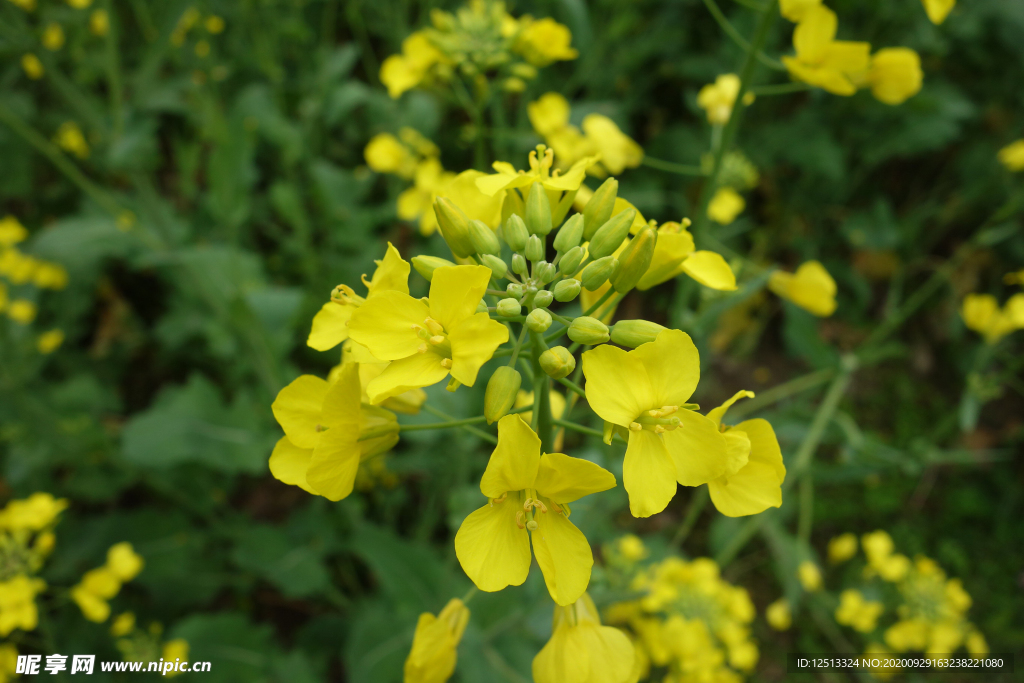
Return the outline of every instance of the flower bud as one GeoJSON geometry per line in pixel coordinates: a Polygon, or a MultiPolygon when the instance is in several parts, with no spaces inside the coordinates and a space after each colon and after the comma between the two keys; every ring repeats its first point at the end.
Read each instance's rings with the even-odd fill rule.
{"type": "Polygon", "coordinates": [[[500,255],[501,251],[500,243],[494,231],[488,226],[480,220],[469,220],[469,233],[470,241],[476,253],[481,255],[485,254],[500,255]]]}
{"type": "Polygon", "coordinates": [[[558,252],[564,253],[579,245],[583,235],[583,216],[577,213],[568,219],[559,229],[553,241],[553,245],[558,252]]]}
{"type": "Polygon", "coordinates": [[[492,375],[488,382],[485,393],[484,406],[484,414],[488,424],[492,424],[508,413],[512,407],[522,382],[522,378],[519,372],[510,366],[504,366],[497,369],[492,375]]]}
{"type": "Polygon", "coordinates": [[[505,223],[503,234],[505,241],[509,245],[513,252],[522,252],[526,245],[529,235],[529,233],[523,220],[519,215],[513,214],[505,223]]]}
{"type": "Polygon", "coordinates": [[[517,299],[521,299],[523,295],[524,290],[523,285],[516,283],[509,283],[506,289],[507,296],[513,297],[517,299]]]}
{"type": "Polygon", "coordinates": [[[441,267],[453,266],[457,264],[439,257],[420,255],[412,258],[412,265],[418,273],[428,281],[431,281],[434,270],[441,267]]]}
{"type": "Polygon", "coordinates": [[[528,271],[528,265],[523,255],[517,253],[513,255],[512,262],[512,270],[517,274],[525,276],[528,271]]]}
{"type": "Polygon", "coordinates": [[[434,210],[442,236],[455,256],[463,258],[467,258],[475,252],[469,236],[469,220],[458,206],[445,197],[437,197],[434,202],[434,210]]]}
{"type": "Polygon", "coordinates": [[[531,331],[539,333],[545,332],[552,325],[552,319],[549,312],[541,308],[537,308],[528,314],[526,320],[526,325],[531,331]]]}
{"type": "Polygon", "coordinates": [[[496,309],[498,314],[503,317],[515,317],[521,315],[521,304],[513,298],[504,298],[498,302],[496,309]]]}
{"type": "Polygon", "coordinates": [[[584,209],[584,226],[583,239],[590,240],[599,228],[607,222],[611,217],[617,195],[618,181],[611,176],[596,190],[584,209]]]}
{"type": "Polygon", "coordinates": [[[535,182],[531,186],[526,199],[525,209],[526,213],[525,220],[529,232],[533,235],[545,236],[552,231],[551,207],[549,199],[541,183],[535,182]]]}
{"type": "Polygon", "coordinates": [[[608,327],[598,319],[588,316],[582,316],[574,319],[567,332],[568,337],[575,342],[586,345],[594,345],[604,343],[608,341],[610,337],[608,327]]]}
{"type": "Polygon", "coordinates": [[[554,299],[563,303],[571,301],[578,296],[582,288],[582,286],[578,280],[572,279],[567,279],[556,284],[553,291],[554,299]]]}
{"type": "Polygon", "coordinates": [[[587,265],[583,270],[579,278],[585,288],[591,291],[595,291],[600,287],[610,278],[615,274],[619,266],[618,260],[612,256],[605,256],[587,265]]]}
{"type": "Polygon", "coordinates": [[[589,253],[592,258],[598,259],[614,253],[622,243],[628,233],[637,213],[635,209],[630,208],[615,215],[598,229],[589,243],[589,253]]]}
{"type": "Polygon", "coordinates": [[[655,340],[660,332],[668,329],[651,321],[637,319],[639,320],[620,320],[611,328],[611,339],[614,343],[631,348],[636,348],[641,345],[655,340]]]}
{"type": "Polygon", "coordinates": [[[501,221],[502,225],[506,224],[511,215],[516,214],[522,217],[525,213],[525,206],[521,197],[518,191],[514,189],[509,189],[505,191],[501,212],[501,221]]]}
{"type": "Polygon", "coordinates": [[[544,372],[553,379],[561,379],[569,375],[575,370],[576,364],[574,356],[563,346],[557,346],[544,351],[539,358],[539,362],[544,372]]]}
{"type": "Polygon", "coordinates": [[[547,290],[541,290],[534,295],[533,304],[536,308],[546,308],[553,302],[553,293],[547,290]]]}
{"type": "Polygon", "coordinates": [[[490,268],[495,279],[502,279],[506,275],[508,266],[507,263],[497,256],[489,254],[485,254],[480,257],[483,264],[490,268]]]}
{"type": "Polygon", "coordinates": [[[619,270],[611,279],[612,285],[616,292],[623,293],[633,289],[650,267],[657,240],[657,230],[651,226],[647,226],[639,231],[629,244],[618,257],[620,264],[619,270]]]}
{"type": "Polygon", "coordinates": [[[582,247],[576,246],[565,253],[559,261],[559,270],[563,275],[570,276],[574,275],[578,269],[585,253],[582,247]]]}
{"type": "Polygon", "coordinates": [[[530,236],[527,242],[525,250],[525,255],[528,260],[534,262],[540,261],[544,258],[545,252],[544,243],[538,235],[535,234],[530,236]]]}
{"type": "Polygon", "coordinates": [[[545,261],[540,261],[535,268],[535,275],[543,284],[547,284],[554,280],[557,274],[557,268],[552,264],[545,261]]]}

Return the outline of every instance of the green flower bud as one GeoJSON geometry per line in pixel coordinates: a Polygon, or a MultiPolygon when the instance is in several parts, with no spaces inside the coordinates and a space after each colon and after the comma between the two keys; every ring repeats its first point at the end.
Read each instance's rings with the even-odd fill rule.
{"type": "Polygon", "coordinates": [[[589,241],[600,227],[606,223],[611,217],[617,195],[618,181],[610,177],[596,190],[584,209],[584,227],[583,238],[589,241]]]}
{"type": "Polygon", "coordinates": [[[541,308],[537,308],[529,313],[526,319],[526,325],[531,331],[539,333],[545,332],[552,325],[552,319],[549,312],[541,308]]]}
{"type": "Polygon", "coordinates": [[[547,290],[541,290],[536,293],[533,300],[533,305],[537,308],[546,308],[553,302],[553,293],[547,290]]]}
{"type": "Polygon", "coordinates": [[[504,366],[497,369],[492,375],[488,382],[485,393],[484,408],[484,414],[487,420],[488,424],[492,424],[508,413],[514,404],[518,392],[521,386],[522,378],[519,372],[510,366],[504,366]]]}
{"type": "Polygon", "coordinates": [[[583,235],[583,215],[577,213],[568,219],[559,229],[553,242],[553,245],[558,252],[564,253],[579,245],[583,235]]]}
{"type": "Polygon", "coordinates": [[[554,280],[557,274],[557,268],[552,264],[545,261],[540,261],[535,268],[535,275],[543,284],[547,284],[554,280]]]}
{"type": "Polygon", "coordinates": [[[528,260],[532,262],[540,261],[544,258],[545,252],[544,243],[538,235],[535,234],[530,236],[527,242],[525,250],[525,255],[528,260]]]}
{"type": "Polygon", "coordinates": [[[438,224],[443,237],[451,250],[457,257],[466,258],[472,255],[475,251],[470,240],[469,220],[458,206],[446,198],[439,197],[434,200],[434,209],[438,224]]]}
{"type": "Polygon", "coordinates": [[[589,244],[589,253],[591,258],[598,259],[613,253],[618,249],[627,235],[637,213],[635,209],[631,208],[616,214],[597,230],[589,244]]]}
{"type": "Polygon", "coordinates": [[[544,372],[553,379],[560,379],[565,377],[572,373],[575,369],[576,363],[574,356],[564,346],[557,346],[544,351],[539,358],[540,365],[544,372]]]}
{"type": "Polygon", "coordinates": [[[499,301],[496,308],[499,315],[503,317],[515,317],[521,315],[521,304],[513,298],[504,298],[499,301]]]}
{"type": "Polygon", "coordinates": [[[509,189],[505,191],[501,212],[501,219],[502,225],[506,224],[511,215],[518,214],[521,218],[525,213],[525,206],[519,192],[515,189],[509,189]]]}
{"type": "Polygon", "coordinates": [[[598,319],[587,316],[582,316],[574,319],[567,332],[568,337],[575,342],[586,345],[594,345],[604,343],[608,341],[610,337],[608,327],[598,319]]]}
{"type": "Polygon", "coordinates": [[[644,320],[623,320],[616,322],[611,331],[611,339],[614,343],[631,348],[636,348],[641,345],[655,340],[660,332],[665,331],[667,328],[652,322],[644,320]]]}
{"type": "Polygon", "coordinates": [[[420,255],[412,258],[412,265],[418,273],[428,281],[432,280],[434,270],[441,267],[453,266],[457,264],[439,257],[420,255]]]}
{"type": "Polygon", "coordinates": [[[506,289],[507,296],[513,297],[520,300],[523,295],[524,290],[523,285],[516,283],[509,283],[506,289]]]}
{"type": "Polygon", "coordinates": [[[483,254],[480,258],[484,265],[490,268],[495,279],[502,279],[506,275],[508,266],[502,259],[497,256],[489,254],[483,254]]]}
{"type": "Polygon", "coordinates": [[[481,255],[485,254],[500,255],[501,251],[500,243],[497,236],[493,230],[480,220],[471,220],[469,223],[469,235],[471,243],[476,253],[481,255]]]}
{"type": "Polygon", "coordinates": [[[524,257],[520,254],[517,253],[513,255],[512,264],[512,271],[518,274],[525,276],[528,271],[528,265],[524,257]]]}
{"type": "Polygon", "coordinates": [[[554,299],[563,303],[571,301],[577,297],[583,287],[578,280],[572,279],[567,279],[556,284],[553,291],[554,299]]]}
{"type": "Polygon", "coordinates": [[[595,291],[605,283],[610,278],[615,274],[619,266],[618,260],[612,256],[605,256],[587,265],[583,270],[579,278],[585,288],[591,291],[595,291]]]}
{"type": "Polygon", "coordinates": [[[520,216],[514,214],[505,222],[504,226],[503,236],[506,242],[514,252],[522,252],[525,248],[529,235],[529,233],[523,220],[520,216]]]}
{"type": "Polygon", "coordinates": [[[530,233],[534,235],[546,236],[552,229],[551,207],[548,197],[541,183],[535,182],[531,186],[527,196],[525,208],[526,212],[525,221],[530,233]]]}
{"type": "Polygon", "coordinates": [[[572,248],[563,255],[559,262],[559,270],[563,275],[570,276],[574,275],[578,269],[585,253],[582,247],[578,246],[572,248]]]}
{"type": "Polygon", "coordinates": [[[623,293],[633,289],[650,266],[655,249],[658,234],[655,228],[648,226],[639,231],[629,244],[618,257],[620,264],[619,270],[611,279],[612,285],[616,292],[623,293]]]}

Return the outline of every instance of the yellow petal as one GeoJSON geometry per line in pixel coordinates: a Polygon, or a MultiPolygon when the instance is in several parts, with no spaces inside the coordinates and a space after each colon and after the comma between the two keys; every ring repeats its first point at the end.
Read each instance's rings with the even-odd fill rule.
{"type": "Polygon", "coordinates": [[[506,415],[498,421],[498,443],[491,455],[482,478],[480,486],[482,493],[489,498],[497,498],[508,492],[513,492],[535,487],[541,460],[541,441],[534,431],[517,415],[506,415]]]}
{"type": "Polygon", "coordinates": [[[287,437],[282,437],[276,444],[269,461],[270,471],[275,478],[286,484],[295,485],[312,494],[316,495],[316,491],[311,488],[306,481],[306,472],[313,453],[312,449],[303,449],[296,446],[289,441],[287,437]]]}
{"type": "Polygon", "coordinates": [[[812,260],[801,265],[793,275],[777,271],[772,273],[768,285],[771,291],[819,317],[828,317],[835,311],[836,305],[835,297],[836,283],[820,262],[812,260]]]}
{"type": "MultiPolygon", "coordinates": [[[[648,409],[659,408],[663,406],[678,406],[687,402],[696,388],[700,374],[699,354],[689,335],[679,330],[669,330],[660,332],[655,341],[644,344],[628,353],[641,362],[647,382],[641,385],[649,388],[648,402],[642,408],[648,409]]],[[[642,378],[635,378],[633,382],[642,382],[642,378]]]]}
{"type": "Polygon", "coordinates": [[[568,102],[560,93],[550,92],[543,95],[537,100],[528,104],[527,111],[531,124],[538,134],[545,137],[567,124],[569,120],[570,107],[568,102]]]}
{"type": "Polygon", "coordinates": [[[834,39],[837,30],[838,22],[836,14],[830,9],[820,5],[806,11],[801,21],[797,26],[793,35],[793,43],[799,58],[803,61],[813,62],[823,59],[829,45],[834,39]]]}
{"type": "Polygon", "coordinates": [[[431,281],[429,298],[430,304],[430,316],[442,324],[446,331],[451,333],[458,324],[475,313],[476,309],[486,290],[492,274],[489,268],[477,265],[445,266],[435,270],[431,281]]]}
{"type": "Polygon", "coordinates": [[[441,365],[442,357],[429,350],[424,353],[414,353],[408,357],[393,361],[367,386],[366,391],[371,404],[378,405],[386,399],[400,395],[409,390],[433,385],[447,377],[449,370],[441,365]]]}
{"type": "Polygon", "coordinates": [[[870,64],[870,43],[854,41],[834,41],[828,46],[825,58],[821,64],[824,68],[840,72],[848,76],[855,82],[861,81],[865,76],[870,64]]]}
{"type": "Polygon", "coordinates": [[[923,4],[927,14],[931,22],[937,25],[943,22],[956,4],[956,0],[923,0],[923,4]]]}
{"type": "Polygon", "coordinates": [[[610,344],[603,344],[583,354],[583,374],[587,379],[586,389],[587,401],[592,409],[603,419],[614,424],[626,426],[638,417],[640,413],[653,407],[653,397],[643,365],[638,357],[610,344]]]}
{"type": "Polygon", "coordinates": [[[735,393],[732,397],[716,408],[709,411],[707,417],[711,420],[719,427],[723,418],[727,410],[737,401],[742,398],[755,398],[755,393],[747,390],[742,390],[735,393]]]}
{"type": "Polygon", "coordinates": [[[322,408],[329,386],[325,380],[311,375],[301,375],[280,391],[271,408],[275,417],[292,443],[301,448],[314,448],[320,436],[317,426],[320,422],[322,408]]]}
{"type": "Polygon", "coordinates": [[[508,341],[508,328],[503,324],[495,320],[491,320],[487,313],[481,312],[473,315],[455,324],[454,328],[450,328],[449,338],[452,350],[452,362],[451,375],[465,386],[473,386],[480,368],[491,358],[499,345],[508,341]]]}
{"type": "Polygon", "coordinates": [[[611,489],[616,486],[616,480],[614,475],[597,464],[581,458],[572,457],[559,453],[543,454],[540,459],[540,466],[536,476],[535,487],[540,494],[560,503],[570,503],[589,494],[611,489]]]}
{"type": "Polygon", "coordinates": [[[785,477],[785,468],[778,442],[769,423],[761,418],[742,422],[726,434],[741,431],[749,438],[751,445],[749,460],[745,466],[733,474],[723,476],[709,482],[709,490],[713,503],[721,513],[732,517],[756,514],[768,508],[781,506],[781,486],[785,477]]]}
{"type": "MultiPolygon", "coordinates": [[[[475,181],[487,175],[475,170],[468,170],[460,173],[451,180],[443,190],[438,192],[439,196],[447,197],[461,209],[469,219],[480,220],[492,228],[497,228],[501,220],[501,207],[503,200],[503,195],[491,196],[481,192],[475,181]]],[[[432,210],[428,210],[427,215],[436,219],[432,210]]]]}
{"type": "Polygon", "coordinates": [[[360,461],[360,390],[357,364],[343,366],[340,378],[332,385],[324,402],[324,413],[330,422],[330,427],[322,433],[313,451],[306,474],[306,481],[316,492],[333,501],[341,500],[351,493],[360,461]]]}
{"type": "Polygon", "coordinates": [[[634,666],[635,650],[628,637],[620,630],[614,627],[585,624],[576,629],[578,636],[589,655],[591,674],[586,683],[635,683],[635,679],[631,678],[634,666]]]}
{"type": "Polygon", "coordinates": [[[591,672],[590,654],[585,640],[580,638],[573,627],[566,622],[555,629],[551,638],[534,658],[532,665],[532,676],[535,683],[589,683],[591,672]]]}
{"type": "Polygon", "coordinates": [[[731,429],[723,433],[726,443],[728,462],[724,477],[735,473],[748,464],[751,447],[749,437],[742,430],[731,429]]]}
{"type": "Polygon", "coordinates": [[[549,508],[547,513],[536,511],[535,520],[539,527],[531,533],[534,552],[552,598],[558,605],[570,605],[581,597],[589,583],[593,561],[592,550],[584,534],[563,515],[549,508]]]}
{"type": "Polygon", "coordinates": [[[510,585],[521,585],[527,578],[531,561],[529,532],[516,526],[516,513],[523,509],[519,497],[511,496],[503,502],[492,502],[471,513],[463,522],[455,537],[456,554],[464,571],[479,589],[488,592],[498,591],[510,585]]]}
{"type": "Polygon", "coordinates": [[[786,475],[786,470],[778,441],[771,424],[763,419],[757,418],[739,423],[735,428],[746,433],[751,442],[751,448],[750,461],[763,463],[772,467],[776,474],[780,485],[784,482],[786,475]]]}
{"type": "Polygon", "coordinates": [[[424,321],[430,314],[428,307],[421,301],[401,292],[391,291],[384,291],[369,299],[354,312],[349,323],[349,333],[352,339],[368,348],[373,355],[381,360],[394,360],[415,354],[422,341],[413,329],[412,325],[423,325],[424,321]]]}
{"type": "Polygon", "coordinates": [[[716,190],[708,205],[707,212],[708,217],[718,223],[725,225],[732,223],[735,219],[745,208],[745,201],[741,195],[732,188],[728,187],[721,187],[716,190]]]}
{"type": "Polygon", "coordinates": [[[681,266],[684,272],[699,283],[712,289],[723,291],[732,291],[737,289],[735,276],[727,262],[720,254],[710,251],[696,251],[682,262],[681,266]]]}
{"type": "Polygon", "coordinates": [[[663,434],[666,447],[674,462],[678,482],[686,486],[700,486],[725,473],[729,463],[727,444],[714,422],[694,411],[680,410],[676,414],[683,424],[678,428],[663,434]]]}
{"type": "Polygon", "coordinates": [[[545,189],[553,190],[572,191],[578,190],[586,174],[587,169],[597,163],[600,158],[596,156],[588,156],[574,163],[572,167],[563,175],[553,176],[543,181],[545,189]]]}
{"type": "Polygon", "coordinates": [[[307,340],[307,346],[319,351],[325,351],[333,348],[348,338],[348,323],[355,309],[353,306],[343,305],[330,301],[325,303],[313,319],[311,331],[307,340]]]}
{"type": "Polygon", "coordinates": [[[633,517],[648,517],[663,511],[676,493],[676,467],[661,436],[649,430],[630,431],[628,445],[623,464],[623,484],[629,496],[630,510],[633,517]]]}
{"type": "Polygon", "coordinates": [[[685,259],[694,252],[694,241],[689,231],[671,232],[659,230],[658,238],[650,266],[637,285],[637,289],[643,291],[675,277],[681,272],[681,267],[685,259]]]}
{"type": "Polygon", "coordinates": [[[384,258],[380,262],[368,286],[368,293],[367,298],[383,291],[396,291],[405,294],[409,294],[408,281],[411,270],[410,263],[402,259],[398,250],[389,242],[384,258]]]}

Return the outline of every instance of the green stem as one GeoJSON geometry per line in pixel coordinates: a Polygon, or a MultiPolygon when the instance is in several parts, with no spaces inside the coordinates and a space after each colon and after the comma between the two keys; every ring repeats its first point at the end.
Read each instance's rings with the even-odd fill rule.
{"type": "Polygon", "coordinates": [[[521,327],[521,332],[511,353],[511,357],[508,365],[514,367],[516,362],[528,330],[528,329],[524,323],[521,327]]]}
{"type": "Polygon", "coordinates": [[[586,434],[598,437],[599,438],[603,438],[603,433],[599,430],[580,425],[576,423],[560,419],[553,419],[553,424],[575,431],[586,434]]]}
{"type": "Polygon", "coordinates": [[[783,494],[792,486],[795,478],[800,477],[808,470],[826,429],[832,418],[849,384],[856,362],[854,356],[847,356],[842,361],[843,367],[833,380],[813,419],[810,427],[793,460],[790,471],[793,476],[789,477],[783,485],[783,494]]]}
{"type": "Polygon", "coordinates": [[[813,479],[810,472],[805,472],[801,478],[800,487],[800,507],[798,521],[798,537],[805,545],[809,543],[813,522],[814,488],[813,479]]]}
{"type": "Polygon", "coordinates": [[[539,333],[531,333],[532,347],[532,382],[535,408],[532,415],[532,427],[541,440],[543,452],[551,452],[553,448],[553,431],[552,426],[553,418],[551,410],[550,391],[550,378],[544,373],[540,363],[540,357],[544,345],[539,333]]]}
{"type": "Polygon", "coordinates": [[[611,288],[603,295],[583,313],[583,316],[590,316],[613,295],[615,294],[614,289],[611,288]]]}
{"type": "Polygon", "coordinates": [[[709,489],[705,486],[701,486],[692,495],[682,522],[670,543],[670,548],[676,548],[681,546],[688,537],[696,523],[701,513],[705,508],[709,500],[709,489]]]}
{"type": "Polygon", "coordinates": [[[706,175],[699,166],[681,164],[654,158],[645,155],[641,164],[655,169],[682,175],[695,176],[702,176],[706,175]]]}
{"type": "Polygon", "coordinates": [[[810,90],[814,87],[805,83],[797,82],[760,86],[749,89],[751,93],[758,97],[796,93],[810,90]]]}
{"type": "MultiPolygon", "coordinates": [[[[460,425],[459,428],[473,434],[479,438],[495,445],[497,444],[497,438],[491,434],[488,433],[471,425],[460,425]]],[[[455,418],[425,403],[421,408],[425,411],[450,422],[456,422],[455,418]]]]}
{"type": "MultiPolygon", "coordinates": [[[[725,16],[721,9],[714,0],[704,0],[704,3],[724,32],[752,58],[755,58],[763,64],[775,70],[786,71],[786,67],[780,62],[763,54],[762,50],[763,42],[757,43],[756,36],[753,46],[744,39],[737,30],[725,16]]],[[[764,12],[774,11],[775,1],[764,12]]]]}
{"type": "Polygon", "coordinates": [[[480,590],[474,585],[466,592],[462,598],[462,602],[467,605],[480,590]]]}
{"type": "Polygon", "coordinates": [[[109,26],[106,38],[105,53],[107,76],[111,109],[112,113],[114,139],[120,138],[123,133],[123,91],[121,74],[120,55],[118,48],[118,33],[119,27],[116,15],[113,10],[111,0],[105,0],[104,6],[109,18],[109,26]]]}
{"type": "Polygon", "coordinates": [[[752,399],[738,403],[728,410],[728,414],[731,420],[736,421],[745,416],[754,413],[789,397],[824,384],[835,375],[835,369],[827,368],[798,377],[759,393],[752,399]]]}
{"type": "Polygon", "coordinates": [[[400,432],[420,431],[438,429],[443,429],[467,425],[478,424],[486,421],[486,417],[482,415],[475,417],[436,423],[427,423],[407,425],[400,425],[400,432]]]}
{"type": "Polygon", "coordinates": [[[557,380],[557,381],[566,387],[580,396],[586,398],[585,390],[576,383],[572,381],[567,378],[561,378],[557,380]]]}

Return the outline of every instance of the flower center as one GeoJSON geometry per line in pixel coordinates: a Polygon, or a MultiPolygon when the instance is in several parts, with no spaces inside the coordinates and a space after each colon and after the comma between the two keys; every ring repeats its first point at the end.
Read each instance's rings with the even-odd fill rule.
{"type": "Polygon", "coordinates": [[[331,300],[335,303],[342,305],[362,306],[365,302],[365,298],[357,295],[351,287],[342,284],[335,287],[331,294],[331,300]]]}
{"type": "Polygon", "coordinates": [[[422,341],[417,349],[418,353],[426,353],[429,349],[442,357],[441,362],[442,367],[452,368],[452,351],[450,342],[441,324],[428,316],[422,325],[414,324],[410,327],[422,341]]]}
{"type": "Polygon", "coordinates": [[[632,431],[650,430],[658,434],[678,428],[681,424],[680,418],[671,416],[679,410],[680,406],[664,406],[659,409],[652,409],[646,411],[629,424],[629,429],[632,431]]]}
{"type": "MultiPolygon", "coordinates": [[[[549,500],[542,500],[535,489],[527,489],[514,493],[516,501],[523,500],[522,509],[517,511],[515,521],[518,528],[534,531],[539,527],[536,518],[537,510],[542,514],[546,514],[550,511],[556,514],[563,514],[568,518],[571,513],[568,504],[559,504],[549,500]]],[[[509,495],[508,491],[500,497],[491,500],[491,505],[500,504],[506,501],[509,495]]]]}

